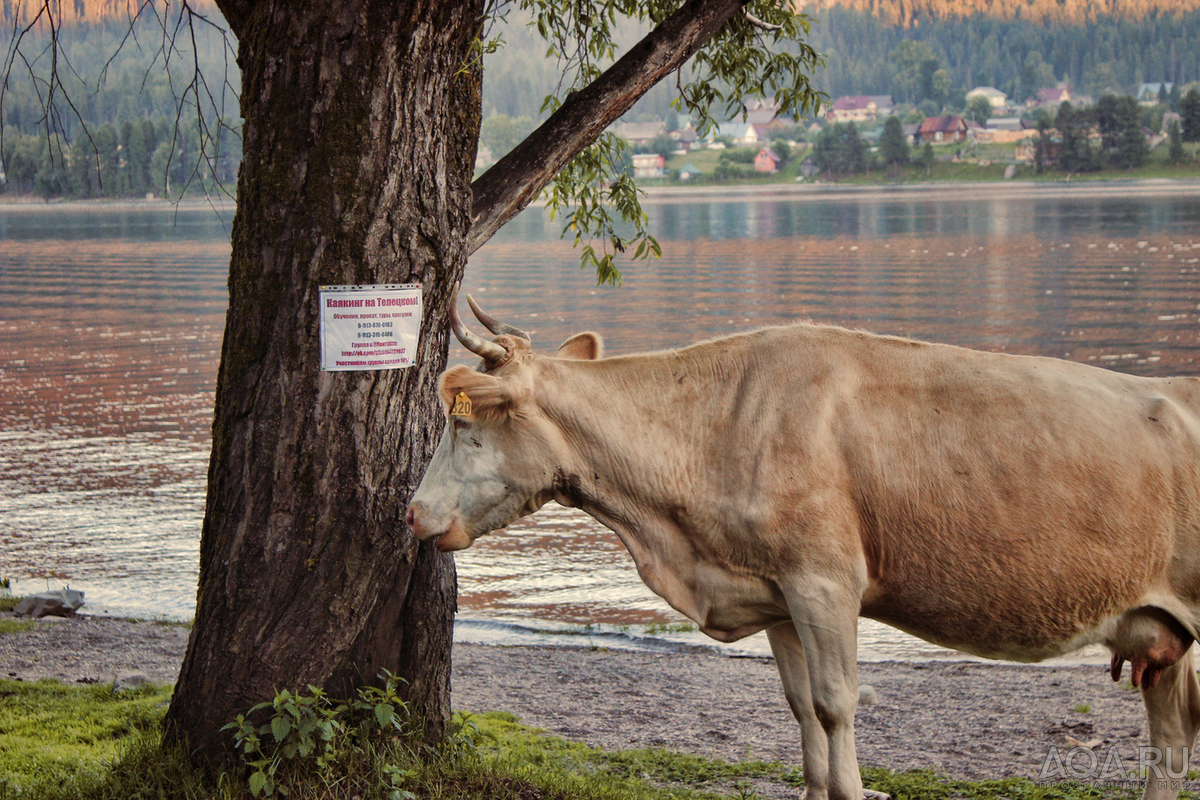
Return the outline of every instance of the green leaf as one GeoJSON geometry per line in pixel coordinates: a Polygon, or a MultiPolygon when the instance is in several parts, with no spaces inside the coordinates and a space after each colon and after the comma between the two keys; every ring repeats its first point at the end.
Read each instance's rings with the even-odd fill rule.
{"type": "Polygon", "coordinates": [[[375,716],[380,728],[386,728],[391,722],[395,712],[391,705],[381,703],[374,706],[374,712],[375,716]]]}
{"type": "Polygon", "coordinates": [[[271,732],[276,742],[281,743],[285,740],[292,729],[292,724],[291,720],[283,716],[275,716],[271,722],[271,732]]]}
{"type": "Polygon", "coordinates": [[[268,778],[266,774],[260,771],[256,771],[250,775],[249,782],[249,786],[251,793],[254,797],[258,797],[265,789],[267,784],[268,778]]]}

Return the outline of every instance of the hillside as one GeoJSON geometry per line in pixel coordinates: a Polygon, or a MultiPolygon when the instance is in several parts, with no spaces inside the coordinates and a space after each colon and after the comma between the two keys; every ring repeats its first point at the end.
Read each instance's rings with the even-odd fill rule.
{"type": "MultiPolygon", "coordinates": [[[[891,24],[919,24],[922,18],[946,19],[979,15],[1003,19],[1019,19],[1077,24],[1103,17],[1113,17],[1137,20],[1157,14],[1172,14],[1200,10],[1200,0],[813,0],[812,5],[818,10],[841,7],[872,14],[891,24]]],[[[49,7],[64,23],[95,22],[126,18],[144,4],[145,0],[47,0],[49,7]]],[[[28,22],[40,13],[45,3],[41,0],[0,0],[0,20],[28,22]]],[[[216,13],[216,0],[191,0],[190,4],[199,14],[216,13]]]]}
{"type": "MultiPolygon", "coordinates": [[[[57,22],[63,25],[127,20],[147,3],[143,0],[0,0],[0,20],[6,23],[28,24],[41,16],[47,6],[57,22]]],[[[215,0],[189,0],[190,7],[198,14],[219,14],[215,0]]]]}
{"type": "Polygon", "coordinates": [[[908,27],[920,24],[923,18],[942,20],[974,16],[1072,24],[1080,24],[1105,17],[1132,20],[1139,20],[1158,15],[1170,15],[1200,10],[1200,0],[816,0],[811,4],[819,11],[839,7],[870,14],[889,24],[897,24],[908,27]]]}

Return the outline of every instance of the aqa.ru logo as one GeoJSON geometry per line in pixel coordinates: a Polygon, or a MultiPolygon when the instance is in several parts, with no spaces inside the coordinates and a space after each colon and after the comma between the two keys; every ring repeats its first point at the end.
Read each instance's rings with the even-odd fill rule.
{"type": "Polygon", "coordinates": [[[1087,781],[1139,781],[1145,777],[1164,782],[1173,782],[1172,788],[1178,789],[1182,780],[1187,777],[1190,749],[1184,748],[1176,755],[1170,746],[1164,749],[1151,746],[1140,746],[1136,760],[1123,758],[1115,745],[1104,751],[1097,752],[1097,748],[1075,745],[1063,753],[1056,747],[1051,747],[1043,763],[1040,778],[1057,778],[1062,780],[1087,781]]]}

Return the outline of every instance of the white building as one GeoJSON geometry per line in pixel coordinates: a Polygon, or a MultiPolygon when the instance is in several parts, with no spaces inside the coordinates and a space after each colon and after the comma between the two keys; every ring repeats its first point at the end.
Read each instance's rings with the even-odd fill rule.
{"type": "Polygon", "coordinates": [[[976,97],[983,97],[987,99],[992,108],[1003,108],[1007,106],[1007,95],[993,87],[987,86],[981,86],[973,89],[966,93],[965,97],[968,104],[976,97]]]}

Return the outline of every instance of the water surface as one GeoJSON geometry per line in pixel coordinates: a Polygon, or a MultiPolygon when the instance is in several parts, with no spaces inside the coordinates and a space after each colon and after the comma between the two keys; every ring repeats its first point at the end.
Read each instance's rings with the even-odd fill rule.
{"type": "MultiPolygon", "coordinates": [[[[599,287],[578,267],[577,254],[558,239],[560,223],[533,209],[513,221],[473,258],[464,284],[490,312],[535,334],[535,346],[549,350],[578,330],[598,330],[612,354],[678,346],[755,326],[808,319],[998,351],[1056,356],[1142,375],[1195,374],[1200,294],[1200,199],[1194,196],[940,196],[925,194],[812,200],[787,197],[669,199],[647,205],[665,255],[660,260],[627,266],[622,288],[599,287]]],[[[192,614],[215,378],[226,302],[229,212],[123,207],[90,209],[38,208],[0,211],[0,574],[15,578],[20,592],[68,583],[86,591],[91,612],[184,618],[192,614]]],[[[567,641],[544,632],[564,629],[606,646],[704,645],[700,634],[661,629],[681,619],[642,585],[616,537],[579,512],[552,506],[459,554],[461,639],[567,641]]],[[[872,623],[864,623],[860,639],[865,658],[926,658],[950,653],[872,623]]],[[[745,653],[765,651],[761,635],[739,646],[745,653]]]]}

